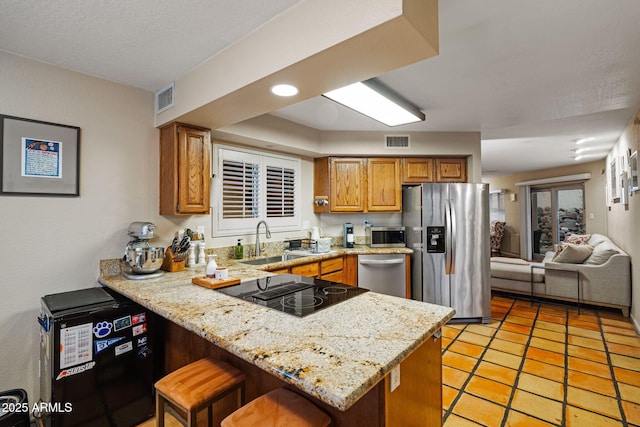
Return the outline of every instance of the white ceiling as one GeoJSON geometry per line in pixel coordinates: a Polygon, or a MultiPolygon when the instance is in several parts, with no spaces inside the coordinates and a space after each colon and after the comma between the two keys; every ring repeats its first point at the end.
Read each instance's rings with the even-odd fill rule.
{"type": "MultiPolygon", "coordinates": [[[[278,110],[272,114],[321,130],[374,130],[397,133],[409,131],[480,131],[482,136],[482,158],[485,175],[504,174],[575,163],[574,140],[591,136],[583,162],[604,158],[640,105],[640,2],[636,0],[537,0],[440,0],[440,55],[380,76],[380,80],[421,108],[427,116],[426,122],[391,129],[320,97],[278,110]]],[[[79,0],[3,0],[0,4],[0,49],[77,71],[152,91],[180,78],[209,58],[299,0],[188,0],[113,0],[102,2],[79,0]]]]}

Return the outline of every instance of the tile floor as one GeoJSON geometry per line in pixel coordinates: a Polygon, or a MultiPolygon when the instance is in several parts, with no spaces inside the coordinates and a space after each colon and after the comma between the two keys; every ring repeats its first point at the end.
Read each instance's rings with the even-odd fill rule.
{"type": "Polygon", "coordinates": [[[503,296],[493,296],[492,301],[492,318],[489,324],[450,324],[443,328],[443,421],[444,427],[489,426],[524,426],[528,427],[551,426],[581,427],[640,426],[640,339],[629,320],[619,312],[583,307],[579,315],[576,307],[549,303],[536,304],[503,296]]]}

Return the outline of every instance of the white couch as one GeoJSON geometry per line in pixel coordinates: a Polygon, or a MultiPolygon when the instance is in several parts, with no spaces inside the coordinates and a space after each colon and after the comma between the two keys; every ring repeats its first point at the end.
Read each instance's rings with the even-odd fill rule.
{"type": "Polygon", "coordinates": [[[587,243],[594,248],[591,254],[583,263],[556,262],[552,260],[554,252],[547,253],[542,263],[533,263],[521,260],[497,257],[491,258],[491,285],[493,290],[526,294],[531,295],[532,265],[539,267],[533,269],[533,279],[534,295],[540,297],[578,302],[578,276],[580,283],[580,302],[584,303],[621,309],[624,316],[628,316],[631,302],[630,257],[605,236],[593,233],[587,243]]]}

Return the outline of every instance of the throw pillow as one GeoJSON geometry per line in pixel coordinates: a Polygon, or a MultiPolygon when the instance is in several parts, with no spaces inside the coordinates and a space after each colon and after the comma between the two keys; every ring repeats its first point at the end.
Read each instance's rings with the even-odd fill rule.
{"type": "Polygon", "coordinates": [[[555,261],[560,255],[563,251],[565,249],[566,245],[565,243],[560,243],[562,244],[558,245],[552,258],[551,261],[555,261]]]}
{"type": "Polygon", "coordinates": [[[587,244],[587,243],[591,237],[591,234],[587,234],[583,235],[573,234],[574,235],[569,235],[565,237],[565,242],[568,243],[580,245],[583,244],[587,244]]]}
{"type": "Polygon", "coordinates": [[[584,263],[591,265],[599,265],[603,264],[608,261],[611,256],[621,253],[617,249],[610,244],[603,242],[595,247],[592,254],[590,255],[584,263]]]}
{"type": "Polygon", "coordinates": [[[591,255],[593,251],[593,247],[589,245],[585,244],[565,244],[563,249],[557,257],[555,257],[553,261],[560,263],[566,263],[579,264],[584,262],[591,255]]]}

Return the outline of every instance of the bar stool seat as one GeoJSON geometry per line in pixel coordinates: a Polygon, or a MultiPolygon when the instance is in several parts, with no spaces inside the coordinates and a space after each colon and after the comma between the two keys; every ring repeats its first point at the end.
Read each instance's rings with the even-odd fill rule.
{"type": "Polygon", "coordinates": [[[159,427],[164,426],[164,406],[166,400],[188,414],[187,415],[187,426],[196,426],[198,411],[208,407],[208,425],[212,425],[213,412],[212,407],[213,403],[233,392],[239,392],[239,406],[243,405],[245,400],[245,376],[242,372],[225,362],[215,360],[211,358],[204,358],[180,368],[157,381],[155,385],[156,391],[156,422],[159,427]]]}
{"type": "Polygon", "coordinates": [[[221,427],[251,427],[255,426],[266,427],[325,427],[331,425],[331,419],[328,415],[306,399],[294,392],[283,388],[279,388],[260,396],[234,412],[221,422],[221,427]]]}

